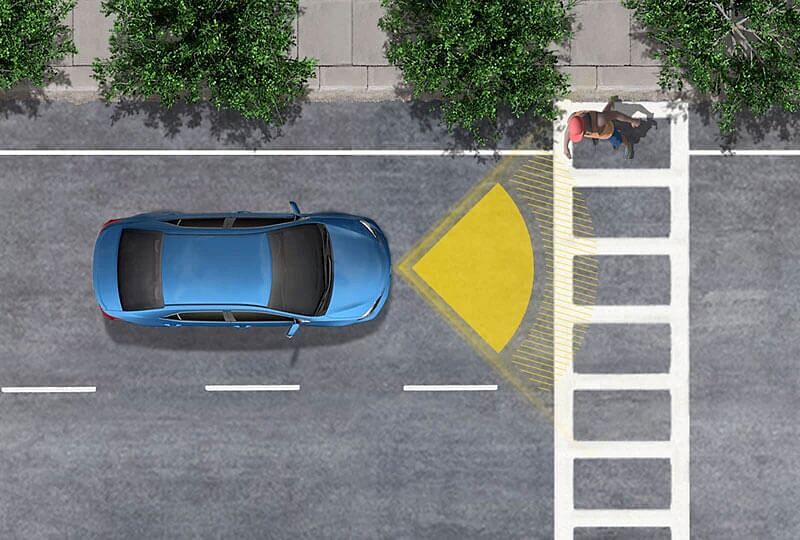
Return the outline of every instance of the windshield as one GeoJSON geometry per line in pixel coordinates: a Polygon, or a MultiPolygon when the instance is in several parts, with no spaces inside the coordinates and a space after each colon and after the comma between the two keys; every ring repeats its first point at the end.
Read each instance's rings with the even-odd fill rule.
{"type": "Polygon", "coordinates": [[[276,230],[268,233],[272,262],[272,282],[268,307],[273,309],[301,315],[316,316],[323,314],[327,310],[332,286],[332,261],[329,236],[324,226],[317,224],[305,224],[276,230]]]}

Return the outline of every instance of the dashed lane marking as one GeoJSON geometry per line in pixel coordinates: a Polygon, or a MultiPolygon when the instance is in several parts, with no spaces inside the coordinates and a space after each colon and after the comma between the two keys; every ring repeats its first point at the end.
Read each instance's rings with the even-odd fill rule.
{"type": "Polygon", "coordinates": [[[409,392],[442,392],[465,391],[496,391],[498,387],[495,385],[404,385],[403,390],[409,392]]]}
{"type": "Polygon", "coordinates": [[[205,390],[208,392],[236,392],[259,391],[300,391],[300,385],[205,385],[205,390]]]}
{"type": "Polygon", "coordinates": [[[53,387],[40,387],[4,387],[0,388],[1,393],[92,393],[96,392],[96,387],[94,386],[53,387]]]}

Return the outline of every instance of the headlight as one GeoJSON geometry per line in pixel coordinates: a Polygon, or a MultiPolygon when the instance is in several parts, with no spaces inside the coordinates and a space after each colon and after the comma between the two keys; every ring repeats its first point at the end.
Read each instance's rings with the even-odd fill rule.
{"type": "Polygon", "coordinates": [[[362,319],[367,317],[376,309],[382,298],[382,294],[374,303],[363,315],[358,318],[362,319]]]}
{"type": "Polygon", "coordinates": [[[377,238],[377,234],[373,227],[366,221],[364,220],[360,220],[360,222],[373,236],[373,237],[377,238]]]}

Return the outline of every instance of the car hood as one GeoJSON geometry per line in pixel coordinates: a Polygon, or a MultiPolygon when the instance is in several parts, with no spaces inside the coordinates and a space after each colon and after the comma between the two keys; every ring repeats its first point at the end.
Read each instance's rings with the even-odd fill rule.
{"type": "Polygon", "coordinates": [[[391,272],[390,256],[385,238],[381,235],[377,238],[358,221],[343,221],[339,224],[326,224],[330,237],[333,259],[333,289],[326,317],[338,319],[357,319],[367,313],[380,298],[388,286],[391,272]]]}

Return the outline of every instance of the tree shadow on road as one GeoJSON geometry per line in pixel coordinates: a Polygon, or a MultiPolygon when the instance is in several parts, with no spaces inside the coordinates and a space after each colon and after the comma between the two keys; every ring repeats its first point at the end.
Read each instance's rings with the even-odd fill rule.
{"type": "MultiPolygon", "coordinates": [[[[726,151],[733,150],[738,143],[748,143],[757,144],[774,137],[779,141],[800,144],[800,114],[786,112],[779,106],[775,106],[763,115],[757,117],[749,110],[743,110],[737,114],[733,126],[734,130],[731,134],[718,133],[717,140],[721,150],[726,151]]],[[[690,105],[690,110],[700,117],[704,126],[713,125],[718,125],[718,119],[712,109],[711,101],[706,99],[690,105]]]]}
{"type": "MultiPolygon", "coordinates": [[[[5,119],[15,115],[24,115],[29,118],[36,118],[39,116],[40,106],[49,104],[51,101],[42,87],[33,86],[28,81],[22,81],[13,88],[4,92],[0,92],[0,116],[5,119]]],[[[47,80],[48,84],[54,84],[64,86],[69,86],[71,82],[68,75],[62,71],[57,71],[55,75],[47,80]]]]}
{"type": "Polygon", "coordinates": [[[106,105],[114,109],[111,118],[112,126],[124,118],[141,118],[146,127],[161,130],[164,137],[172,139],[181,133],[183,129],[194,129],[207,124],[210,133],[216,140],[229,145],[251,148],[255,148],[270,142],[283,134],[283,128],[294,123],[301,115],[302,106],[300,101],[293,102],[284,109],[275,123],[269,123],[259,120],[245,118],[237,112],[227,109],[220,109],[206,101],[190,104],[184,102],[176,103],[172,108],[165,108],[156,100],[139,100],[128,99],[106,105]]]}
{"type": "Polygon", "coordinates": [[[46,101],[43,95],[32,91],[29,95],[13,94],[3,94],[0,98],[0,116],[5,119],[17,115],[23,115],[29,118],[34,118],[38,117],[41,104],[46,101]]]}
{"type": "MultiPolygon", "coordinates": [[[[429,100],[413,100],[408,103],[409,115],[418,122],[420,129],[423,133],[433,133],[442,144],[442,148],[449,152],[472,151],[480,148],[493,150],[504,149],[514,149],[518,144],[525,143],[525,149],[550,149],[552,145],[552,122],[528,114],[516,119],[508,108],[500,109],[496,126],[486,120],[479,127],[479,134],[491,142],[490,136],[495,126],[503,136],[499,141],[479,144],[473,136],[463,128],[457,128],[450,134],[443,124],[439,100],[429,100]]],[[[397,87],[398,96],[408,98],[407,92],[397,87]]],[[[477,156],[478,161],[487,161],[486,157],[477,156]]],[[[495,154],[494,159],[499,160],[500,156],[495,154]]]]}
{"type": "Polygon", "coordinates": [[[201,351],[242,351],[265,350],[286,350],[338,345],[359,340],[379,331],[383,324],[391,304],[391,296],[385,304],[379,317],[370,322],[344,327],[303,327],[291,340],[285,336],[288,327],[262,328],[255,327],[244,329],[228,327],[223,328],[203,327],[162,328],[137,326],[119,321],[104,320],[106,331],[111,339],[119,345],[151,349],[201,351]]]}

